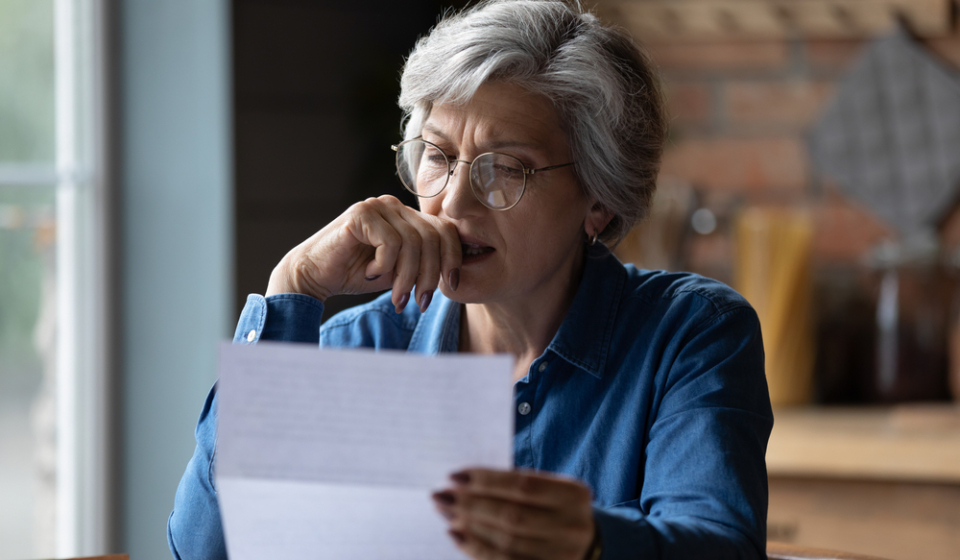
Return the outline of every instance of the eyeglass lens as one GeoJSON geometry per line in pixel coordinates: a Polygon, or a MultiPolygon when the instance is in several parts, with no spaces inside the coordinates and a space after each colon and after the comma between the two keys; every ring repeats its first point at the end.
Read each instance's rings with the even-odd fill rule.
{"type": "MultiPolygon", "coordinates": [[[[517,203],[523,192],[525,176],[522,163],[517,159],[506,154],[488,153],[477,157],[470,167],[470,181],[474,193],[483,204],[493,209],[503,209],[511,207],[517,203]]],[[[438,195],[446,185],[453,169],[459,163],[450,159],[434,145],[422,140],[411,140],[398,147],[397,154],[397,166],[398,174],[404,186],[414,194],[423,197],[430,197],[438,195]]]]}

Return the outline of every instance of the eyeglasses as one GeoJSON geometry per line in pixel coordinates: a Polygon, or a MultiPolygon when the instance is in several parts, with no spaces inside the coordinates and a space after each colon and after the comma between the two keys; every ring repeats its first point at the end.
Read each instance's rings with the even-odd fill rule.
{"type": "Polygon", "coordinates": [[[405,188],[418,197],[429,198],[439,195],[448,183],[458,163],[469,164],[469,174],[472,191],[482,204],[491,209],[500,211],[510,209],[520,201],[525,189],[526,176],[572,165],[576,162],[534,169],[527,168],[516,157],[500,153],[490,152],[479,155],[471,162],[449,158],[439,147],[418,137],[390,146],[396,153],[396,165],[398,174],[405,188]]]}

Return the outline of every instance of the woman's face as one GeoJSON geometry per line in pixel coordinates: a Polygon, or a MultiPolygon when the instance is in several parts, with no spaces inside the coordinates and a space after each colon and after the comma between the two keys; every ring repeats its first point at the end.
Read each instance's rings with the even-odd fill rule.
{"type": "MultiPolygon", "coordinates": [[[[517,205],[506,211],[492,210],[483,205],[471,190],[468,165],[460,163],[445,188],[437,197],[420,199],[421,211],[451,221],[457,228],[465,249],[458,291],[452,292],[444,281],[440,290],[449,298],[462,303],[505,303],[534,300],[539,296],[554,297],[564,293],[576,279],[582,261],[585,219],[598,232],[606,223],[597,210],[591,211],[592,201],[582,193],[571,166],[527,176],[524,194],[517,205]]],[[[450,158],[470,162],[485,152],[499,152],[515,156],[528,168],[539,168],[572,162],[572,156],[557,115],[548,99],[511,84],[491,82],[481,87],[469,102],[457,105],[435,104],[422,130],[423,138],[441,148],[450,158]]]]}

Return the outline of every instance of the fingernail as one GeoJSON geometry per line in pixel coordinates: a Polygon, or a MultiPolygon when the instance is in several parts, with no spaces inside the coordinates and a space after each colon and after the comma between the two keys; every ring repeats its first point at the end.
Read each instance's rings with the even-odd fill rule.
{"type": "Polygon", "coordinates": [[[451,529],[447,531],[453,539],[459,544],[462,544],[465,540],[465,536],[462,532],[451,529]]]}
{"type": "Polygon", "coordinates": [[[367,281],[373,281],[381,277],[381,275],[373,275],[375,276],[371,276],[365,277],[366,282],[367,281]]]}
{"type": "Polygon", "coordinates": [[[450,288],[454,291],[456,291],[458,287],[460,279],[460,272],[459,268],[455,268],[449,272],[448,277],[448,284],[450,288]]]}
{"type": "Polygon", "coordinates": [[[457,472],[450,475],[450,479],[459,484],[463,484],[464,485],[470,482],[470,474],[464,471],[460,471],[462,472],[457,472]]]}
{"type": "Polygon", "coordinates": [[[454,505],[456,502],[456,497],[452,492],[448,491],[442,491],[440,492],[436,492],[432,494],[432,497],[438,502],[445,505],[454,505]]]}
{"type": "Polygon", "coordinates": [[[410,298],[409,293],[404,293],[401,297],[397,305],[395,310],[398,314],[402,312],[406,306],[410,298]]]}
{"type": "Polygon", "coordinates": [[[421,313],[425,312],[429,305],[432,299],[433,291],[427,291],[422,294],[419,302],[419,306],[421,313]]]}

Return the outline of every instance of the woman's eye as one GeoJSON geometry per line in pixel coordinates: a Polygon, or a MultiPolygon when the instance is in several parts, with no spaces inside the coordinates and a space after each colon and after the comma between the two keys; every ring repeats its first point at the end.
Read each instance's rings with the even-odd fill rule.
{"type": "Polygon", "coordinates": [[[509,165],[502,164],[498,164],[494,166],[495,171],[504,175],[513,176],[522,175],[522,169],[509,165]]]}
{"type": "Polygon", "coordinates": [[[444,155],[440,154],[431,154],[426,157],[426,164],[432,167],[439,167],[446,168],[448,165],[448,160],[444,155]]]}

